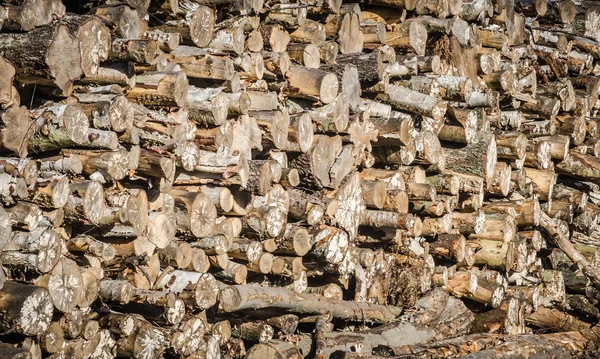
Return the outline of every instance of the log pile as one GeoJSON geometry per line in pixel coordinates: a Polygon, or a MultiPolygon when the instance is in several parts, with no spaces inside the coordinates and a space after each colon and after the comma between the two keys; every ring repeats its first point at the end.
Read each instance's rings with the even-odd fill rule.
{"type": "Polygon", "coordinates": [[[596,324],[600,316],[600,100],[600,5],[588,0],[365,0],[360,2],[249,0],[0,0],[0,358],[137,358],[435,358],[594,357],[600,334],[596,324]]]}

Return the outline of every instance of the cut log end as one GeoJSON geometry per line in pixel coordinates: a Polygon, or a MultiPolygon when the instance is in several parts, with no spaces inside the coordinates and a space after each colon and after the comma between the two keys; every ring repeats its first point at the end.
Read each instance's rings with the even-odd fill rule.
{"type": "Polygon", "coordinates": [[[83,294],[83,280],[79,268],[75,262],[69,259],[63,258],[56,265],[51,272],[48,284],[48,289],[51,297],[56,308],[62,312],[69,313],[74,310],[81,301],[81,297],[83,294]]]}
{"type": "Polygon", "coordinates": [[[65,93],[70,93],[74,80],[78,79],[83,75],[81,54],[79,50],[79,41],[72,37],[66,27],[61,25],[57,27],[56,34],[53,42],[48,52],[47,58],[48,64],[51,69],[52,76],[55,80],[57,86],[65,93]]]}
{"type": "Polygon", "coordinates": [[[95,181],[91,181],[88,186],[83,201],[83,210],[86,217],[91,223],[99,223],[104,214],[105,203],[104,190],[101,184],[95,181]]]}
{"type": "Polygon", "coordinates": [[[28,148],[29,140],[33,133],[33,127],[31,124],[30,114],[26,107],[21,107],[14,105],[0,114],[0,117],[5,127],[4,133],[11,135],[3,135],[1,141],[1,146],[7,150],[12,151],[20,157],[26,157],[28,153],[28,148]]]}
{"type": "Polygon", "coordinates": [[[190,22],[190,36],[192,41],[199,47],[206,47],[210,42],[213,36],[214,27],[216,18],[215,10],[207,6],[200,5],[195,11],[190,22]]]}
{"type": "Polygon", "coordinates": [[[411,22],[409,29],[409,41],[412,48],[418,56],[424,56],[426,51],[426,46],[427,42],[428,34],[426,27],[419,22],[411,22]]]}
{"type": "Polygon", "coordinates": [[[190,218],[192,233],[198,237],[203,237],[209,235],[212,231],[214,227],[217,214],[216,208],[212,201],[205,194],[198,194],[195,198],[192,205],[191,218],[190,218]]]}
{"type": "Polygon", "coordinates": [[[320,90],[320,97],[321,101],[325,104],[331,103],[334,101],[338,94],[339,83],[337,78],[334,74],[330,73],[326,74],[321,83],[320,90]]]}
{"type": "Polygon", "coordinates": [[[81,66],[84,77],[96,75],[101,62],[107,60],[110,47],[110,41],[111,37],[110,32],[107,27],[102,24],[98,19],[94,18],[82,25],[78,30],[76,35],[79,41],[81,57],[81,66]]]}
{"type": "Polygon", "coordinates": [[[147,232],[147,239],[158,248],[165,248],[172,240],[175,236],[176,230],[176,222],[173,216],[164,212],[152,212],[149,217],[147,232]]]}

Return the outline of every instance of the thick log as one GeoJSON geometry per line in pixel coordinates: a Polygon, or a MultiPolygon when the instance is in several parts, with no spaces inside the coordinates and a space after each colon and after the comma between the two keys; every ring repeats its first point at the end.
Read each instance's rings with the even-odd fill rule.
{"type": "Polygon", "coordinates": [[[120,340],[117,344],[117,354],[120,356],[126,356],[138,358],[142,358],[155,359],[159,357],[164,350],[166,339],[162,331],[149,323],[144,323],[139,326],[134,334],[120,340]]]}
{"type": "Polygon", "coordinates": [[[213,55],[202,52],[196,53],[197,48],[189,48],[184,46],[180,46],[169,56],[172,57],[172,62],[180,65],[188,77],[193,78],[223,80],[231,80],[234,76],[234,63],[229,57],[213,55]]]}
{"type": "Polygon", "coordinates": [[[52,300],[47,290],[31,285],[22,284],[11,282],[6,282],[0,292],[0,304],[3,308],[2,316],[5,329],[13,329],[18,332],[28,335],[37,335],[45,332],[49,327],[52,319],[53,307],[52,300]]]}
{"type": "Polygon", "coordinates": [[[110,42],[110,31],[97,17],[84,15],[75,15],[69,14],[61,18],[61,24],[67,26],[72,36],[79,41],[79,45],[81,60],[81,68],[85,77],[89,76],[96,75],[101,62],[103,62],[109,58],[110,42]]]}
{"type": "Polygon", "coordinates": [[[128,173],[128,167],[129,159],[127,151],[123,149],[112,151],[98,150],[64,150],[63,153],[68,156],[78,156],[82,164],[82,172],[88,176],[94,173],[100,173],[104,181],[111,180],[122,180],[128,173]]]}
{"type": "MultiPolygon", "coordinates": [[[[9,359],[32,358],[31,353],[27,350],[23,348],[16,348],[13,346],[9,344],[5,343],[1,343],[0,346],[0,352],[2,356],[8,359],[9,359]]],[[[41,354],[40,352],[40,356],[41,358],[41,354]]]]}
{"type": "Polygon", "coordinates": [[[242,28],[237,27],[235,28],[227,29],[223,29],[216,31],[211,41],[208,46],[217,50],[225,52],[232,52],[238,55],[242,54],[244,50],[244,46],[245,36],[242,28]]]}
{"type": "Polygon", "coordinates": [[[104,193],[101,183],[94,181],[84,181],[86,182],[71,183],[71,194],[65,206],[65,217],[77,221],[86,220],[92,223],[96,223],[100,221],[104,213],[105,205],[106,207],[104,193]]]}
{"type": "Polygon", "coordinates": [[[155,30],[151,31],[146,31],[142,36],[143,39],[148,39],[153,40],[158,42],[159,48],[165,52],[170,52],[174,50],[179,46],[182,41],[182,36],[178,33],[171,33],[163,32],[159,30],[155,30]]]}
{"type": "Polygon", "coordinates": [[[391,349],[405,345],[433,342],[442,337],[461,335],[466,333],[473,317],[461,301],[450,297],[442,290],[437,289],[416,303],[419,313],[405,320],[386,324],[367,331],[350,333],[325,333],[317,338],[317,352],[325,357],[336,351],[352,351],[352,348],[360,347],[362,351],[369,353],[376,347],[380,346],[391,349]],[[449,326],[449,322],[454,323],[449,326]]]}
{"type": "Polygon", "coordinates": [[[128,98],[134,102],[141,104],[152,106],[176,106],[180,107],[185,105],[187,101],[188,86],[188,80],[184,71],[177,71],[175,72],[149,72],[136,77],[136,86],[128,94],[128,98]]]}
{"type": "Polygon", "coordinates": [[[185,301],[193,303],[202,310],[212,307],[217,301],[219,290],[218,282],[215,280],[214,276],[208,273],[201,273],[193,271],[188,271],[176,270],[161,277],[159,281],[155,284],[155,289],[164,289],[170,292],[176,293],[181,298],[185,301]],[[183,290],[190,287],[192,294],[183,290]]]}
{"type": "Polygon", "coordinates": [[[571,150],[563,161],[557,164],[557,168],[562,172],[568,175],[578,178],[589,180],[595,180],[599,174],[597,170],[599,162],[597,158],[588,155],[582,154],[572,151],[571,150]]]}
{"type": "Polygon", "coordinates": [[[425,56],[426,44],[428,36],[427,28],[419,22],[414,21],[397,25],[394,30],[386,33],[386,39],[385,44],[389,46],[407,48],[414,52],[417,56],[425,56]]]}
{"type": "MultiPolygon", "coordinates": [[[[155,28],[159,30],[168,33],[176,33],[180,34],[184,41],[195,45],[199,47],[206,47],[210,42],[213,36],[216,18],[215,10],[210,7],[191,1],[185,1],[184,6],[178,6],[184,13],[183,19],[178,19],[168,20],[155,28]]],[[[130,38],[141,38],[139,37],[128,37],[130,38]]]]}
{"type": "MultiPolygon", "coordinates": [[[[543,352],[552,355],[564,355],[574,348],[580,348],[581,341],[586,342],[582,334],[576,331],[545,334],[528,334],[522,335],[490,334],[486,333],[478,334],[471,334],[451,339],[444,340],[434,344],[400,347],[395,350],[395,354],[409,353],[417,358],[426,358],[431,355],[438,356],[462,356],[466,358],[475,359],[496,356],[507,358],[517,355],[528,355],[539,352],[543,352]]],[[[347,355],[343,358],[357,358],[347,355]]]]}
{"type": "Polygon", "coordinates": [[[459,298],[464,297],[489,305],[493,308],[498,308],[501,304],[505,294],[503,286],[488,281],[483,278],[477,277],[475,274],[467,272],[457,272],[453,277],[449,279],[445,289],[453,295],[459,298]]]}
{"type": "Polygon", "coordinates": [[[239,328],[235,328],[232,332],[232,337],[238,337],[252,343],[262,343],[267,342],[273,338],[274,330],[272,326],[260,321],[255,322],[248,322],[240,324],[239,328]]]}
{"type": "Polygon", "coordinates": [[[79,106],[88,117],[92,126],[98,129],[109,130],[113,130],[117,132],[122,132],[131,129],[134,119],[134,110],[132,106],[127,100],[125,96],[119,95],[86,95],[75,95],[79,101],[79,106]]]}
{"type": "Polygon", "coordinates": [[[61,258],[49,274],[40,280],[36,285],[47,287],[55,307],[60,311],[67,313],[72,312],[82,300],[84,288],[82,275],[78,266],[74,261],[66,258],[61,258]]]}
{"type": "Polygon", "coordinates": [[[144,290],[139,289],[134,292],[130,302],[126,306],[115,305],[120,311],[139,314],[148,320],[165,325],[178,325],[183,320],[185,313],[185,306],[184,301],[180,299],[173,293],[162,292],[160,291],[144,290]]]}
{"type": "Polygon", "coordinates": [[[267,237],[276,237],[280,235],[284,229],[290,205],[290,201],[288,193],[279,185],[274,185],[272,189],[268,192],[266,196],[256,196],[253,200],[252,207],[242,222],[245,230],[249,234],[254,233],[262,238],[267,237]]]}
{"type": "Polygon", "coordinates": [[[97,69],[96,73],[87,76],[81,79],[80,82],[86,84],[88,83],[92,84],[112,86],[115,85],[122,86],[126,88],[133,88],[135,84],[134,68],[133,64],[120,62],[113,63],[105,63],[100,65],[97,69]]]}
{"type": "Polygon", "coordinates": [[[250,359],[257,359],[266,357],[280,359],[288,358],[293,359],[298,359],[302,358],[297,347],[291,343],[285,341],[277,340],[273,340],[265,343],[260,343],[254,346],[248,351],[247,358],[250,359]]]}
{"type": "Polygon", "coordinates": [[[513,339],[488,349],[466,355],[464,357],[470,359],[474,359],[483,358],[491,356],[502,358],[508,358],[518,355],[534,355],[533,353],[543,352],[552,355],[563,356],[575,347],[579,347],[580,343],[584,343],[587,341],[577,332],[561,332],[563,333],[546,334],[540,337],[536,336],[514,336],[513,339]]]}
{"type": "Polygon", "coordinates": [[[16,79],[27,84],[31,83],[57,87],[63,95],[68,95],[72,92],[73,81],[78,79],[83,75],[81,54],[79,50],[79,41],[70,34],[67,25],[49,25],[27,33],[19,34],[3,34],[0,38],[0,49],[3,53],[3,57],[9,61],[18,71],[16,79]]]}
{"type": "Polygon", "coordinates": [[[2,255],[4,263],[12,263],[16,265],[21,265],[38,271],[44,273],[51,271],[60,259],[61,249],[62,244],[56,232],[50,228],[46,227],[40,227],[30,232],[19,232],[15,231],[9,241],[4,247],[5,252],[2,255]]]}
{"type": "Polygon", "coordinates": [[[592,267],[588,260],[578,251],[574,248],[572,243],[565,236],[563,232],[553,220],[546,214],[542,212],[540,219],[540,224],[546,231],[551,238],[565,253],[574,262],[581,266],[584,274],[588,277],[597,288],[600,287],[600,273],[592,267]]]}
{"type": "Polygon", "coordinates": [[[67,105],[53,105],[51,106],[37,109],[33,114],[35,117],[35,130],[29,141],[29,147],[34,150],[39,151],[45,151],[63,148],[75,145],[84,145],[88,140],[88,131],[89,121],[83,112],[73,106],[67,105]]]}
{"type": "Polygon", "coordinates": [[[68,250],[76,253],[79,252],[88,254],[97,257],[103,261],[108,261],[112,260],[116,256],[116,252],[115,248],[111,245],[97,240],[94,237],[86,235],[80,235],[70,239],[66,244],[68,250]]]}
{"type": "Polygon", "coordinates": [[[236,285],[225,289],[221,297],[221,305],[226,312],[233,312],[248,309],[279,308],[291,312],[318,314],[331,313],[335,318],[349,320],[360,321],[367,317],[369,321],[384,323],[393,320],[400,312],[400,308],[381,306],[372,304],[330,300],[313,295],[299,294],[287,289],[279,288],[269,288],[246,285],[236,285]]]}
{"type": "Polygon", "coordinates": [[[292,66],[287,73],[290,88],[287,90],[289,91],[288,96],[308,96],[308,98],[315,98],[326,104],[333,102],[337,96],[339,84],[338,80],[334,74],[320,70],[296,66],[292,66]]]}
{"type": "Polygon", "coordinates": [[[29,31],[36,27],[44,26],[50,23],[56,18],[61,18],[65,15],[66,7],[59,1],[54,0],[48,1],[31,0],[25,1],[14,1],[10,0],[5,2],[7,13],[3,29],[13,31],[29,31]]]}
{"type": "Polygon", "coordinates": [[[280,25],[274,24],[268,25],[261,25],[259,29],[262,35],[264,43],[266,48],[271,50],[275,53],[280,53],[284,52],[287,48],[290,38],[289,34],[280,25]]]}
{"type": "Polygon", "coordinates": [[[204,345],[206,345],[203,336],[207,329],[207,325],[202,318],[192,317],[186,320],[181,329],[173,334],[171,339],[172,341],[172,349],[178,354],[187,356],[199,350],[204,345]]]}
{"type": "Polygon", "coordinates": [[[296,168],[301,176],[301,184],[305,183],[309,188],[315,185],[319,188],[325,186],[329,187],[331,183],[329,172],[341,150],[341,138],[338,136],[334,137],[322,136],[315,136],[314,143],[316,143],[310,154],[302,154],[292,161],[291,167],[296,168]]]}
{"type": "Polygon", "coordinates": [[[438,100],[434,97],[419,93],[400,86],[388,86],[386,94],[382,96],[383,100],[390,103],[394,107],[398,109],[427,116],[440,121],[445,115],[447,108],[447,102],[438,100]]]}
{"type": "Polygon", "coordinates": [[[489,133],[480,133],[477,141],[463,148],[445,148],[445,168],[455,172],[482,177],[486,178],[486,185],[489,186],[494,176],[494,170],[497,159],[497,152],[495,136],[489,133]]]}
{"type": "Polygon", "coordinates": [[[142,64],[152,64],[161,53],[158,42],[154,40],[145,39],[141,40],[123,39],[117,39],[111,43],[109,58],[112,61],[129,61],[142,64]]]}
{"type": "Polygon", "coordinates": [[[383,77],[384,69],[384,65],[382,60],[382,56],[380,52],[374,52],[366,54],[348,54],[337,56],[336,63],[320,67],[327,71],[334,72],[343,83],[345,68],[346,65],[351,65],[356,67],[358,72],[358,79],[362,84],[371,85],[380,81],[383,77]]]}
{"type": "Polygon", "coordinates": [[[294,42],[305,43],[312,43],[318,46],[324,45],[326,37],[326,33],[325,26],[321,23],[317,21],[307,19],[294,31],[290,35],[290,40],[294,42]]]}

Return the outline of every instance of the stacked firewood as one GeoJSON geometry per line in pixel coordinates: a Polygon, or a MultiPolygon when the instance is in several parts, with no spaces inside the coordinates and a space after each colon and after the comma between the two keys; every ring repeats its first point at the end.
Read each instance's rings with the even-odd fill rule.
{"type": "Polygon", "coordinates": [[[343,3],[339,0],[278,1],[274,0],[0,0],[0,313],[0,358],[9,358],[301,358],[455,358],[572,357],[591,353],[600,342],[600,226],[600,77],[600,4],[590,0],[370,0],[343,3]]]}

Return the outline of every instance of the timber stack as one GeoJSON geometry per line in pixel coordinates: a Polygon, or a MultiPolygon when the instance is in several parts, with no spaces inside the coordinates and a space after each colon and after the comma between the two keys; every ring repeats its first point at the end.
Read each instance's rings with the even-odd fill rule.
{"type": "Polygon", "coordinates": [[[329,0],[0,0],[0,358],[148,359],[167,358],[469,358],[590,357],[600,343],[600,212],[600,3],[587,0],[329,0]]]}

